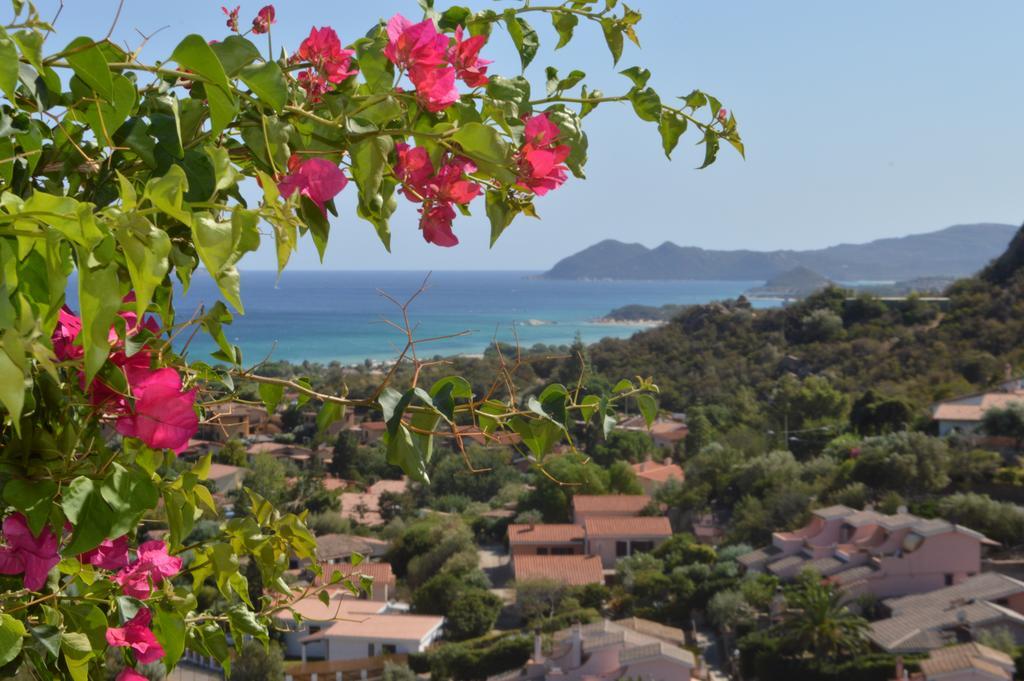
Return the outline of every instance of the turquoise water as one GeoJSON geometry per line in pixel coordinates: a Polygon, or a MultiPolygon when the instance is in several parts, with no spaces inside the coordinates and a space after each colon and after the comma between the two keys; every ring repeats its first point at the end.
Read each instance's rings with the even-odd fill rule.
{"type": "MultiPolygon", "coordinates": [[[[569,344],[578,332],[586,343],[606,337],[626,337],[639,330],[635,327],[593,324],[592,320],[626,304],[692,304],[734,298],[760,282],[722,281],[557,281],[530,278],[534,272],[433,272],[427,289],[408,309],[419,339],[469,331],[467,335],[419,346],[420,356],[482,353],[494,337],[511,343],[516,333],[524,348],[536,343],[569,344]]],[[[417,290],[427,273],[419,272],[286,271],[278,283],[274,272],[248,271],[241,274],[242,295],[247,311],[225,330],[229,339],[241,347],[246,364],[268,355],[278,360],[356,363],[366,359],[385,360],[394,358],[404,343],[404,336],[381,320],[401,321],[400,311],[377,291],[382,290],[402,302],[417,290]]],[[[179,321],[186,318],[199,303],[210,305],[220,297],[211,279],[198,271],[188,295],[178,303],[179,321]]],[[[198,334],[188,353],[198,360],[215,348],[198,334]]],[[[760,300],[759,306],[775,304],[760,300]]]]}

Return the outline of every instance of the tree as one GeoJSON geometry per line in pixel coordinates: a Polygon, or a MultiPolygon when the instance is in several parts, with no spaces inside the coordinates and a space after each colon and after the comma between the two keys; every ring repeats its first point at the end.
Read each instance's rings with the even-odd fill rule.
{"type": "Polygon", "coordinates": [[[338,435],[333,450],[329,470],[335,476],[341,478],[353,478],[351,472],[360,453],[357,435],[349,430],[342,430],[338,435]]]}
{"type": "Polygon", "coordinates": [[[630,463],[635,463],[646,460],[649,454],[655,451],[656,446],[649,434],[641,431],[612,430],[604,441],[593,447],[590,453],[594,461],[605,467],[609,466],[616,461],[626,461],[630,463]]]}
{"type": "Polygon", "coordinates": [[[258,641],[250,640],[243,643],[240,654],[234,657],[231,663],[230,681],[280,681],[285,674],[283,649],[275,642],[270,642],[267,648],[258,641]]]}
{"type": "Polygon", "coordinates": [[[868,390],[853,403],[850,414],[850,421],[852,428],[862,435],[879,435],[894,431],[905,430],[913,418],[913,411],[911,405],[903,399],[895,398],[889,398],[878,395],[874,390],[868,390]]]}
{"type": "Polygon", "coordinates": [[[1006,437],[1013,440],[1015,448],[1020,451],[1024,445],[1024,402],[1012,402],[1004,408],[993,408],[986,411],[983,415],[981,425],[983,432],[991,436],[1006,437]]]}
{"type": "Polygon", "coordinates": [[[567,591],[566,585],[558,580],[536,578],[516,582],[516,606],[524,620],[529,623],[542,618],[549,618],[555,615],[567,591]]]}
{"type": "Polygon", "coordinates": [[[734,630],[739,626],[753,620],[757,613],[746,600],[742,592],[735,590],[727,590],[716,593],[708,603],[708,615],[713,624],[720,630],[734,630]]]}
{"type": "Polygon", "coordinates": [[[608,469],[608,492],[616,494],[641,494],[643,491],[637,479],[636,473],[628,463],[624,461],[614,461],[608,469]]]}
{"type": "Polygon", "coordinates": [[[386,662],[382,674],[382,681],[417,681],[418,677],[414,671],[407,666],[394,664],[390,662],[386,662]]]}
{"type": "MultiPolygon", "coordinates": [[[[530,22],[538,12],[553,20],[565,45],[579,21],[599,23],[616,62],[627,38],[635,42],[640,13],[627,7],[511,6],[503,12],[424,8],[426,21],[416,24],[400,15],[362,30],[319,28],[299,45],[274,44],[272,26],[289,18],[265,6],[243,35],[238,9],[217,15],[217,36],[185,35],[169,54],[149,64],[114,36],[76,38],[67,45],[31,3],[15,2],[13,17],[0,32],[0,84],[4,114],[0,171],[0,465],[4,498],[2,561],[11,583],[0,600],[1,664],[24,677],[101,678],[108,647],[154,632],[166,647],[166,670],[172,670],[185,647],[228,663],[227,640],[267,643],[274,616],[306,591],[292,591],[283,577],[293,561],[315,561],[316,544],[303,515],[283,505],[292,471],[259,456],[235,505],[246,517],[224,518],[207,485],[210,457],[186,466],[175,460],[217,403],[257,396],[272,413],[288,395],[283,421],[302,439],[313,439],[350,409],[371,412],[388,423],[378,460],[426,484],[436,428],[486,415],[489,427],[518,432],[540,461],[567,435],[567,421],[587,409],[603,420],[656,387],[647,379],[616,393],[598,381],[586,384],[596,403],[559,385],[540,387],[540,410],[497,397],[481,405],[470,381],[457,375],[418,380],[433,363],[416,357],[412,332],[402,356],[412,360],[415,375],[400,379],[390,371],[351,395],[339,381],[316,390],[305,375],[271,376],[244,362],[227,328],[244,309],[242,260],[262,246],[276,253],[279,274],[303,240],[312,242],[322,259],[339,206],[350,206],[387,248],[399,199],[418,204],[420,235],[437,246],[455,246],[455,217],[474,204],[489,216],[492,242],[521,214],[535,215],[534,199],[583,174],[588,150],[583,117],[602,103],[629,100],[640,119],[657,124],[664,152],[670,155],[684,133],[704,141],[706,167],[724,142],[743,151],[735,119],[715,98],[696,90],[682,102],[662,101],[640,66],[624,70],[620,93],[600,95],[574,72],[560,80],[549,70],[551,93],[537,100],[522,75],[540,47],[530,22]],[[478,55],[499,21],[508,25],[521,62],[514,78],[501,77],[478,55]],[[181,309],[179,292],[201,268],[216,284],[219,296],[194,313],[181,309]],[[239,569],[245,559],[257,561],[267,599],[251,605],[239,569]],[[29,630],[49,621],[60,623],[61,645],[36,644],[29,630]],[[192,610],[209,582],[221,593],[217,614],[192,610]],[[217,522],[217,532],[194,545],[185,543],[198,519],[217,522]],[[199,356],[187,341],[200,331],[211,340],[212,356],[199,356]],[[158,540],[146,541],[151,519],[166,520],[158,540]],[[77,312],[65,306],[66,294],[77,287],[77,312]],[[266,52],[245,36],[267,34],[266,52]]],[[[281,676],[280,666],[268,658],[250,671],[281,676]]],[[[254,648],[234,671],[240,679],[258,657],[254,648]]],[[[440,552],[421,564],[421,581],[444,556],[440,552]]],[[[145,665],[154,647],[125,654],[145,665]]]]}
{"type": "Polygon", "coordinates": [[[867,649],[869,644],[868,633],[870,627],[866,620],[852,613],[842,602],[843,593],[833,585],[825,585],[815,578],[803,581],[786,595],[788,609],[776,628],[787,650],[794,655],[810,654],[819,660],[832,661],[854,655],[867,649]]]}
{"type": "Polygon", "coordinates": [[[497,619],[503,605],[502,601],[499,597],[484,589],[468,589],[461,592],[458,598],[451,604],[446,614],[446,633],[455,640],[462,640],[479,637],[490,631],[497,619]]]}
{"type": "Polygon", "coordinates": [[[215,462],[229,465],[243,467],[247,466],[249,458],[246,446],[240,439],[232,438],[223,444],[221,448],[217,450],[213,457],[215,462]]]}
{"type": "Polygon", "coordinates": [[[685,447],[687,455],[692,457],[702,451],[711,441],[712,427],[704,412],[703,408],[697,406],[692,409],[689,414],[687,420],[687,424],[688,430],[685,439],[685,447]]]}

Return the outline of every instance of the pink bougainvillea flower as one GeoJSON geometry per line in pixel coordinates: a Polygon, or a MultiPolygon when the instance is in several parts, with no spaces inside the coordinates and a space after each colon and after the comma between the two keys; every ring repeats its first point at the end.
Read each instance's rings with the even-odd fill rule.
{"type": "Polygon", "coordinates": [[[427,196],[429,190],[427,185],[434,174],[434,168],[427,150],[422,147],[410,147],[407,143],[399,142],[395,144],[397,159],[394,169],[396,176],[403,185],[402,191],[411,201],[422,202],[427,196]]]}
{"type": "Polygon", "coordinates": [[[457,245],[459,241],[452,231],[452,224],[456,214],[450,204],[441,203],[421,210],[422,214],[420,224],[424,239],[429,243],[444,247],[451,247],[457,245]]]}
{"type": "Polygon", "coordinates": [[[78,556],[80,562],[91,564],[102,569],[111,570],[119,570],[128,566],[128,539],[127,534],[113,540],[104,540],[98,547],[78,556]]]}
{"type": "Polygon", "coordinates": [[[225,6],[222,6],[222,11],[227,17],[226,25],[232,32],[239,32],[239,18],[240,6],[236,6],[230,10],[225,6]]]}
{"type": "Polygon", "coordinates": [[[187,446],[188,441],[198,430],[198,418],[194,409],[196,390],[182,391],[181,377],[174,368],[162,368],[150,372],[142,379],[130,384],[134,403],[125,414],[117,418],[116,429],[121,435],[140,439],[148,446],[154,449],[171,449],[178,453],[187,446]]]}
{"type": "Polygon", "coordinates": [[[37,591],[45,585],[49,571],[61,560],[58,551],[58,539],[47,524],[37,536],[32,534],[24,515],[16,513],[7,517],[3,523],[3,536],[7,546],[0,548],[0,574],[12,575],[23,573],[23,586],[31,591],[37,591]]]}
{"type": "Polygon", "coordinates": [[[440,202],[449,202],[464,205],[468,204],[481,193],[480,185],[464,177],[468,173],[476,172],[477,168],[470,160],[460,157],[442,166],[431,182],[430,196],[440,202]]]}
{"type": "Polygon", "coordinates": [[[166,653],[149,627],[152,619],[151,610],[142,607],[137,614],[122,627],[112,627],[107,629],[105,636],[108,644],[113,647],[130,647],[135,655],[136,661],[141,664],[147,664],[160,660],[166,653]]]}
{"type": "Polygon", "coordinates": [[[153,586],[159,585],[163,580],[174,576],[181,570],[182,560],[175,556],[170,556],[167,552],[166,544],[162,541],[150,541],[142,544],[138,548],[136,561],[118,572],[113,579],[121,586],[124,593],[129,596],[142,599],[148,598],[153,586]]]}
{"type": "Polygon", "coordinates": [[[428,19],[416,24],[397,13],[388,21],[386,29],[388,40],[384,53],[396,66],[408,70],[414,67],[439,66],[446,62],[449,41],[445,35],[438,32],[432,20],[428,19]]]}
{"type": "Polygon", "coordinates": [[[252,32],[255,34],[264,34],[269,32],[271,24],[276,23],[276,13],[273,5],[267,5],[260,9],[252,23],[252,32]]]}
{"type": "Polygon", "coordinates": [[[727,122],[729,115],[729,110],[723,107],[724,108],[720,108],[717,114],[717,119],[721,122],[727,122]]]}
{"type": "Polygon", "coordinates": [[[471,87],[481,87],[486,85],[488,81],[486,74],[487,66],[492,61],[480,59],[479,54],[487,39],[485,35],[472,36],[465,40],[462,39],[463,27],[458,25],[455,32],[454,41],[448,51],[448,60],[455,67],[457,76],[471,87]]]}
{"type": "Polygon", "coordinates": [[[459,99],[459,95],[456,85],[455,68],[450,66],[443,67],[433,66],[416,66],[410,69],[409,75],[424,106],[427,110],[435,113],[444,110],[459,99]]]}
{"type": "Polygon", "coordinates": [[[115,681],[149,681],[148,677],[138,673],[134,668],[126,667],[116,676],[115,681]]]}
{"type": "Polygon", "coordinates": [[[543,112],[526,120],[524,132],[525,141],[518,153],[519,176],[517,180],[517,185],[538,195],[543,195],[564,183],[567,178],[567,168],[564,164],[571,151],[567,145],[557,145],[560,129],[543,112]]]}
{"type": "Polygon", "coordinates": [[[73,345],[82,328],[82,321],[65,304],[59,312],[58,322],[52,334],[51,339],[56,357],[62,361],[79,359],[84,355],[83,347],[73,345]]]}
{"type": "Polygon", "coordinates": [[[325,203],[331,200],[344,189],[349,181],[342,171],[336,164],[324,159],[314,157],[303,161],[295,160],[289,160],[290,174],[284,177],[279,183],[278,187],[283,196],[287,198],[297,192],[310,198],[326,216],[325,203]]]}
{"type": "Polygon", "coordinates": [[[313,102],[320,102],[324,94],[330,91],[330,84],[338,84],[359,71],[351,65],[351,57],[355,54],[353,50],[342,49],[340,40],[334,30],[328,27],[318,29],[314,27],[307,38],[302,42],[293,60],[299,62],[308,62],[313,66],[299,74],[298,79],[301,86],[306,90],[308,99],[313,102]]]}

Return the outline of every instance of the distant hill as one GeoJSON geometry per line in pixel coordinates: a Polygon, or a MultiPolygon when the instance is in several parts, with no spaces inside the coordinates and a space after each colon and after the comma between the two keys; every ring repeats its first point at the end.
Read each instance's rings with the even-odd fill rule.
{"type": "Polygon", "coordinates": [[[803,297],[832,284],[833,282],[810,269],[801,266],[782,273],[770,279],[762,286],[751,289],[746,294],[756,297],[803,297]]]}
{"type": "Polygon", "coordinates": [[[652,250],[640,244],[605,240],[558,262],[542,277],[554,279],[670,279],[767,281],[785,272],[803,267],[835,281],[882,280],[901,280],[938,275],[959,277],[974,274],[1005,251],[1016,230],[1012,225],[988,223],[952,226],[935,232],[872,241],[864,244],[842,244],[822,249],[802,251],[788,250],[766,251],[735,250],[729,251],[683,247],[667,241],[652,250]]]}

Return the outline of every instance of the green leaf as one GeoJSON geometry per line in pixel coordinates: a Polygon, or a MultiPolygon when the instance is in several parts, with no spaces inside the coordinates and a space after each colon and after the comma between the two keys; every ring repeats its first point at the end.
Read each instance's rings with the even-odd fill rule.
{"type": "Polygon", "coordinates": [[[650,428],[657,417],[658,409],[657,403],[654,397],[648,394],[641,393],[636,396],[637,405],[643,417],[648,428],[650,428]]]}
{"type": "Polygon", "coordinates": [[[117,515],[108,530],[108,536],[118,537],[135,528],[144,513],[156,507],[159,499],[159,490],[147,474],[137,469],[129,470],[115,463],[111,473],[100,485],[100,494],[117,515]]]}
{"type": "Polygon", "coordinates": [[[507,28],[520,57],[522,67],[524,71],[532,61],[539,48],[539,39],[537,34],[530,24],[523,19],[518,17],[513,8],[504,11],[504,18],[507,28]]]}
{"type": "Polygon", "coordinates": [[[649,87],[639,89],[630,90],[629,97],[635,112],[640,119],[647,121],[656,122],[660,121],[662,108],[661,101],[656,91],[649,87]]]}
{"type": "Polygon", "coordinates": [[[266,627],[260,624],[254,613],[241,604],[236,604],[227,611],[229,625],[235,642],[236,650],[240,650],[246,633],[266,643],[268,636],[266,627]]]}
{"type": "Polygon", "coordinates": [[[317,435],[324,433],[329,426],[340,419],[344,416],[344,406],[335,402],[327,402],[322,405],[316,417],[317,435]]]}
{"type": "Polygon", "coordinates": [[[551,451],[554,446],[561,438],[563,432],[562,428],[549,419],[532,419],[519,416],[514,416],[509,423],[511,428],[522,437],[523,442],[537,458],[541,458],[551,451]]]}
{"type": "MultiPolygon", "coordinates": [[[[57,490],[57,484],[51,480],[35,480],[11,479],[3,486],[3,498],[5,502],[20,511],[26,518],[30,529],[34,535],[38,536],[47,522],[57,490]]],[[[5,383],[0,378],[0,384],[5,383]]]]}
{"type": "Polygon", "coordinates": [[[715,161],[719,148],[719,142],[717,134],[709,128],[705,132],[705,138],[702,140],[705,145],[705,157],[702,165],[697,169],[702,169],[708,167],[715,161]]]}
{"type": "Polygon", "coordinates": [[[288,100],[288,86],[284,75],[277,62],[272,61],[244,67],[239,75],[241,79],[261,101],[265,103],[278,113],[283,109],[288,100]]]}
{"type": "Polygon", "coordinates": [[[88,681],[89,676],[88,669],[89,662],[93,655],[92,644],[85,634],[78,632],[63,632],[61,640],[61,647],[66,665],[73,681],[88,681]]]}
{"type": "Polygon", "coordinates": [[[260,383],[258,386],[258,393],[267,410],[268,414],[273,414],[276,410],[283,396],[284,386],[276,384],[260,383]]]}
{"type": "Polygon", "coordinates": [[[15,95],[19,74],[19,65],[17,49],[14,43],[8,35],[6,31],[0,28],[0,88],[10,102],[15,102],[15,95]]]}
{"type": "Polygon", "coordinates": [[[54,625],[46,624],[42,624],[30,628],[29,630],[33,637],[46,652],[54,658],[58,657],[60,653],[61,633],[60,629],[54,625]]]}
{"type": "Polygon", "coordinates": [[[75,527],[70,543],[63,551],[69,555],[76,555],[95,548],[108,537],[116,519],[113,511],[102,495],[101,486],[98,481],[79,475],[63,490],[61,505],[66,517],[75,527]]]}
{"type": "Polygon", "coordinates": [[[498,190],[488,189],[485,195],[485,203],[486,213],[489,219],[491,227],[490,240],[491,248],[503,232],[511,223],[515,216],[515,211],[506,200],[504,192],[498,190]]]}
{"type": "Polygon", "coordinates": [[[578,23],[578,17],[573,13],[555,11],[551,15],[553,25],[559,36],[559,40],[555,48],[556,50],[561,48],[568,44],[572,39],[574,30],[578,23]]]}
{"type": "Polygon", "coordinates": [[[581,400],[579,409],[581,417],[584,422],[588,422],[596,411],[600,403],[600,398],[596,395],[590,394],[592,395],[587,395],[581,400]]]}
{"type": "Polygon", "coordinates": [[[194,242],[198,253],[204,265],[216,282],[222,294],[235,309],[244,314],[244,309],[241,302],[239,274],[234,265],[244,252],[239,248],[241,235],[231,222],[218,222],[208,213],[198,213],[193,216],[192,226],[194,242]]]}
{"type": "Polygon", "coordinates": [[[113,75],[113,95],[110,103],[101,101],[88,106],[83,115],[86,121],[98,139],[108,146],[115,146],[115,132],[119,130],[137,104],[138,94],[135,83],[123,75],[113,75]]]}
{"type": "Polygon", "coordinates": [[[67,60],[76,75],[100,96],[108,101],[112,100],[114,96],[112,75],[104,55],[98,44],[93,39],[83,36],[77,38],[67,45],[64,51],[67,60]]]}
{"type": "Polygon", "coordinates": [[[667,158],[671,160],[671,154],[677,145],[680,138],[685,132],[687,127],[687,119],[678,113],[669,109],[663,109],[658,125],[658,129],[661,136],[663,149],[667,158]]]}
{"type": "MultiPolygon", "coordinates": [[[[99,267],[79,266],[79,296],[82,325],[81,336],[83,340],[86,380],[87,385],[93,378],[105,362],[110,350],[109,331],[120,307],[121,301],[118,279],[118,269],[116,264],[112,263],[99,267]]],[[[80,263],[86,262],[89,256],[80,257],[80,263]]]]}
{"type": "Polygon", "coordinates": [[[466,155],[477,161],[490,172],[491,169],[503,169],[508,177],[506,181],[512,182],[515,178],[513,173],[507,168],[511,165],[511,152],[508,145],[495,128],[481,123],[471,122],[457,129],[452,136],[453,140],[459,144],[466,155]]]}
{"type": "Polygon", "coordinates": [[[613,394],[617,394],[625,392],[633,389],[634,387],[632,383],[629,379],[622,379],[616,383],[612,390],[613,394]]]}
{"type": "Polygon", "coordinates": [[[627,76],[633,83],[635,88],[644,88],[646,85],[651,75],[650,70],[635,66],[619,72],[623,75],[627,76]]]}
{"type": "Polygon", "coordinates": [[[624,43],[622,29],[616,21],[610,18],[605,18],[600,20],[607,46],[613,58],[613,64],[617,64],[621,56],[624,43]]]}
{"type": "Polygon", "coordinates": [[[26,381],[24,372],[3,349],[0,349],[0,402],[7,410],[16,431],[20,433],[20,421],[25,399],[26,381]]]}
{"type": "Polygon", "coordinates": [[[324,258],[330,230],[330,225],[326,216],[316,204],[307,195],[300,195],[299,200],[301,216],[312,237],[322,264],[324,258]]]}
{"type": "Polygon", "coordinates": [[[405,424],[399,424],[395,432],[386,434],[386,452],[387,462],[400,468],[412,479],[425,484],[429,484],[429,478],[425,458],[417,446],[410,431],[405,424]]]}
{"type": "Polygon", "coordinates": [[[261,54],[258,48],[249,40],[239,35],[232,35],[209,46],[220,62],[225,73],[229,76],[235,76],[247,66],[261,59],[261,54]]]}
{"type": "Polygon", "coordinates": [[[354,44],[360,74],[372,93],[390,91],[395,77],[393,64],[384,54],[383,49],[386,44],[386,36],[382,30],[378,29],[376,36],[359,39],[354,44]]]}
{"type": "Polygon", "coordinates": [[[229,85],[223,65],[205,39],[193,33],[180,42],[172,54],[171,59],[185,69],[190,70],[203,78],[203,84],[209,107],[211,122],[211,134],[216,137],[236,117],[237,103],[229,85]]]}
{"type": "Polygon", "coordinates": [[[124,253],[126,263],[136,296],[136,311],[140,319],[145,312],[157,287],[162,283],[169,269],[169,256],[171,248],[170,236],[163,230],[158,228],[138,213],[132,213],[125,216],[125,220],[114,233],[124,253]]]}
{"type": "Polygon", "coordinates": [[[707,104],[707,96],[699,90],[694,90],[688,95],[682,97],[687,107],[694,111],[707,104]]]}
{"type": "Polygon", "coordinates": [[[438,21],[439,28],[443,31],[453,30],[458,26],[464,26],[472,14],[471,10],[467,7],[463,6],[452,6],[444,11],[441,15],[438,21]]]}
{"type": "Polygon", "coordinates": [[[144,198],[148,200],[157,208],[186,225],[190,224],[192,220],[191,212],[182,208],[185,193],[188,188],[188,182],[185,172],[180,165],[172,165],[163,177],[151,179],[147,184],[144,193],[144,198]]]}
{"type": "Polygon", "coordinates": [[[4,613],[0,615],[0,666],[5,665],[14,660],[21,651],[26,631],[23,623],[9,614],[4,613]]]}
{"type": "Polygon", "coordinates": [[[167,672],[173,669],[182,655],[185,647],[186,629],[185,621],[181,615],[174,611],[162,606],[152,608],[154,616],[154,624],[153,631],[165,652],[163,660],[167,672]]]}

